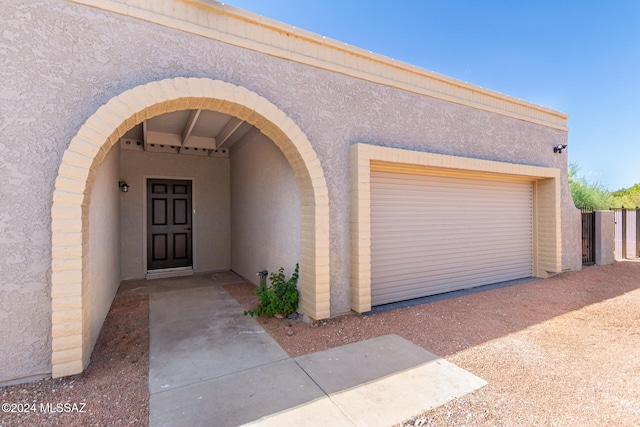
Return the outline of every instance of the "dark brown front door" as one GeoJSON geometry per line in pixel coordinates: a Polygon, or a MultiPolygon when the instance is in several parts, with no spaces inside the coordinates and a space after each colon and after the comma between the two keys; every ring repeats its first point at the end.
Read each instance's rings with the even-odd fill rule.
{"type": "Polygon", "coordinates": [[[192,266],[192,182],[187,180],[147,179],[147,233],[148,237],[147,260],[147,269],[151,270],[192,266]]]}

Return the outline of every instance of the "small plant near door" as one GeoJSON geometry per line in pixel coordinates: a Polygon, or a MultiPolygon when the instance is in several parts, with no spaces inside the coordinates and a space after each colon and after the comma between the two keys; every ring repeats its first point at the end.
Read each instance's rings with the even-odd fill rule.
{"type": "Polygon", "coordinates": [[[299,275],[299,266],[297,263],[294,272],[289,280],[285,280],[284,269],[282,266],[277,273],[272,273],[269,278],[272,284],[268,287],[262,285],[254,290],[255,294],[259,296],[259,304],[255,309],[244,311],[244,315],[255,316],[253,315],[262,316],[286,315],[296,311],[298,306],[299,294],[296,286],[299,275]]]}

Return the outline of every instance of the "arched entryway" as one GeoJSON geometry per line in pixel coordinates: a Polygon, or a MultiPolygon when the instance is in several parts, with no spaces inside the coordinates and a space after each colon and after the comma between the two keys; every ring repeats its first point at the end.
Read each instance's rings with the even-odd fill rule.
{"type": "Polygon", "coordinates": [[[326,318],[330,314],[329,259],[329,225],[328,192],[322,168],[314,149],[300,128],[283,112],[266,99],[244,88],[229,83],[203,78],[178,78],[153,82],[131,89],[113,98],[94,113],[81,128],[65,151],[55,184],[52,213],[52,377],[58,377],[80,373],[88,362],[90,353],[89,302],[89,197],[100,164],[113,145],[131,128],[142,121],[168,112],[193,109],[218,111],[238,118],[256,127],[282,150],[294,173],[299,187],[301,204],[301,310],[314,319],[326,318]]]}

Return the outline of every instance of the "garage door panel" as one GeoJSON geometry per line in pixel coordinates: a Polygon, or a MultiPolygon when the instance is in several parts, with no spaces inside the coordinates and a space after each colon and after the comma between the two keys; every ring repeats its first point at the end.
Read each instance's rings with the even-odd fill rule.
{"type": "Polygon", "coordinates": [[[423,184],[438,185],[434,191],[438,191],[444,188],[460,188],[455,180],[467,180],[472,179],[472,181],[468,181],[460,191],[469,188],[485,187],[486,183],[490,183],[493,188],[501,188],[511,189],[511,183],[516,182],[529,183],[526,181],[509,181],[501,179],[481,179],[448,177],[424,174],[410,174],[406,173],[374,170],[375,176],[371,175],[371,182],[376,182],[380,188],[384,189],[393,188],[400,182],[403,190],[416,189],[419,191],[424,191],[423,184]],[[412,182],[407,182],[404,176],[412,176],[412,182]]]}
{"type": "MultiPolygon", "coordinates": [[[[531,236],[525,231],[509,229],[503,229],[499,226],[494,228],[500,232],[495,232],[484,230],[473,230],[474,236],[460,236],[457,230],[435,229],[431,232],[417,231],[412,231],[411,229],[399,228],[392,230],[380,230],[378,233],[379,242],[392,244],[402,238],[401,244],[415,242],[425,244],[425,241],[431,244],[437,244],[438,240],[449,239],[461,242],[481,243],[486,242],[487,238],[498,240],[513,240],[512,237],[521,238],[531,241],[531,236]]],[[[376,229],[372,228],[372,232],[376,232],[376,229]]],[[[419,224],[418,225],[423,226],[426,224],[419,224]]]]}
{"type": "MultiPolygon", "coordinates": [[[[478,277],[483,273],[483,269],[470,270],[464,274],[453,278],[450,275],[442,273],[439,274],[433,273],[428,277],[428,282],[430,286],[435,286],[447,283],[451,284],[454,280],[461,285],[472,283],[497,283],[503,280],[496,280],[504,277],[511,278],[518,278],[517,273],[505,268],[502,270],[495,270],[490,277],[478,277]]],[[[412,289],[420,290],[425,284],[427,280],[427,276],[415,273],[391,277],[387,282],[385,286],[380,287],[381,290],[388,289],[396,289],[401,285],[405,290],[412,289]]],[[[464,288],[464,286],[455,288],[458,289],[464,288]]]]}
{"type": "MultiPolygon", "coordinates": [[[[444,206],[437,205],[435,201],[424,200],[420,203],[401,203],[401,201],[395,201],[389,197],[385,203],[391,202],[399,206],[407,208],[423,208],[438,211],[446,212],[451,215],[459,215],[461,216],[473,214],[479,214],[499,211],[504,211],[505,215],[512,213],[520,213],[519,209],[513,206],[514,203],[526,203],[526,200],[512,200],[507,203],[494,203],[489,210],[480,208],[470,211],[470,205],[451,203],[444,206]]],[[[388,204],[382,205],[377,205],[377,203],[371,203],[372,207],[376,208],[375,213],[384,215],[389,212],[393,213],[396,209],[388,204]]],[[[405,197],[415,197],[415,195],[408,195],[405,197]]],[[[409,211],[406,215],[410,215],[413,211],[409,211]]],[[[442,201],[438,201],[437,203],[442,203],[442,201]]]]}
{"type": "Polygon", "coordinates": [[[525,263],[530,267],[530,260],[522,260],[530,253],[521,250],[513,251],[509,254],[495,253],[488,252],[483,254],[463,256],[451,251],[439,253],[424,257],[420,256],[416,256],[412,257],[412,252],[405,252],[401,255],[389,254],[387,256],[389,262],[385,263],[378,263],[372,266],[372,273],[387,271],[397,271],[405,266],[415,265],[427,271],[429,264],[436,264],[440,269],[450,265],[454,268],[458,268],[463,264],[487,263],[493,266],[497,266],[503,263],[510,263],[514,265],[517,263],[525,263]]]}
{"type": "MultiPolygon", "coordinates": [[[[401,247],[412,245],[416,245],[426,249],[433,247],[451,247],[450,243],[467,244],[467,247],[460,247],[456,249],[462,253],[474,250],[475,246],[495,246],[495,243],[500,242],[504,244],[511,244],[518,247],[524,247],[524,241],[531,243],[532,241],[531,236],[518,230],[495,233],[485,231],[469,230],[474,236],[464,236],[457,232],[452,232],[435,230],[431,233],[413,233],[403,230],[394,234],[393,232],[380,233],[376,240],[379,250],[383,251],[396,246],[401,247]]],[[[376,231],[372,230],[372,234],[376,231]]]]}
{"type": "MultiPolygon", "coordinates": [[[[421,196],[425,199],[431,199],[436,200],[443,195],[462,195],[478,191],[483,191],[487,194],[494,193],[504,195],[510,195],[516,198],[522,198],[522,196],[516,189],[500,186],[496,186],[494,182],[487,182],[486,185],[481,185],[473,187],[467,187],[461,188],[458,186],[449,186],[434,188],[427,191],[420,187],[406,188],[401,188],[397,189],[392,186],[386,188],[377,186],[377,181],[371,180],[371,185],[376,185],[377,191],[381,194],[386,194],[393,199],[402,199],[402,195],[412,195],[421,196]]],[[[439,185],[435,182],[425,183],[425,185],[439,185]]],[[[457,199],[453,199],[452,202],[462,202],[462,200],[457,199]]],[[[521,185],[526,183],[515,183],[521,185]]],[[[400,181],[398,185],[402,185],[400,181]]]]}
{"type": "MultiPolygon", "coordinates": [[[[384,205],[379,205],[373,202],[370,204],[375,209],[375,213],[381,215],[397,211],[387,203],[397,204],[396,208],[401,207],[413,209],[428,209],[432,211],[445,212],[450,215],[459,216],[472,215],[480,215],[504,211],[504,215],[512,213],[521,213],[516,205],[522,203],[529,203],[526,199],[511,198],[510,200],[501,203],[494,201],[492,206],[476,207],[466,204],[453,201],[442,206],[443,200],[438,201],[425,199],[419,202],[407,203],[402,201],[401,198],[395,200],[391,197],[387,197],[384,205]]],[[[475,195],[473,194],[460,195],[461,198],[473,199],[475,195]]],[[[404,197],[410,197],[414,198],[420,196],[413,194],[408,194],[404,197]]],[[[409,210],[406,215],[410,216],[414,210],[409,210]]],[[[452,195],[444,193],[442,197],[449,197],[452,195]]]]}
{"type": "MultiPolygon", "coordinates": [[[[436,197],[442,194],[462,194],[478,190],[488,189],[489,191],[516,194],[518,193],[510,186],[498,181],[484,181],[481,183],[470,183],[462,187],[453,182],[449,181],[444,182],[432,179],[423,180],[422,182],[406,183],[406,180],[401,180],[391,181],[386,177],[382,177],[380,181],[372,178],[370,182],[378,188],[380,192],[385,192],[391,194],[396,197],[401,194],[408,194],[412,193],[425,195],[427,197],[436,197]],[[426,184],[438,187],[425,191],[423,187],[426,184]],[[397,189],[397,185],[402,185],[402,188],[397,189]]],[[[462,178],[447,178],[447,180],[456,179],[465,180],[462,178]]],[[[521,182],[520,184],[529,184],[521,182]]]]}
{"type": "Polygon", "coordinates": [[[398,208],[406,209],[405,213],[407,218],[419,218],[421,213],[426,210],[433,213],[438,213],[447,214],[447,218],[463,218],[470,217],[491,219],[496,214],[503,218],[512,215],[523,215],[522,211],[513,207],[513,204],[524,203],[530,203],[527,201],[518,201],[514,200],[507,205],[494,204],[490,209],[475,209],[471,206],[455,206],[452,204],[447,208],[442,209],[430,203],[426,203],[422,205],[405,205],[388,199],[387,203],[397,204],[395,209],[387,207],[386,209],[371,204],[372,208],[375,213],[372,218],[390,215],[396,215],[398,208]]]}
{"type": "Polygon", "coordinates": [[[512,236],[524,236],[530,240],[532,239],[526,232],[508,227],[500,223],[487,223],[483,224],[483,228],[475,228],[447,227],[440,224],[417,223],[412,226],[394,226],[393,230],[386,230],[375,227],[370,228],[372,233],[378,233],[380,238],[392,241],[396,239],[406,238],[408,240],[422,240],[429,239],[432,241],[448,238],[471,242],[478,242],[484,240],[489,236],[498,238],[512,236]],[[431,231],[424,231],[427,226],[431,231]]]}
{"type": "MultiPolygon", "coordinates": [[[[455,283],[455,289],[452,289],[452,283],[447,280],[437,281],[430,283],[431,295],[449,292],[456,290],[469,289],[474,287],[520,279],[515,274],[506,274],[504,275],[498,275],[493,278],[478,281],[475,277],[469,278],[468,280],[455,283]]],[[[413,288],[405,288],[401,291],[394,289],[387,293],[381,292],[378,298],[378,305],[384,304],[416,298],[416,294],[424,287],[424,282],[417,282],[413,288]]]]}
{"type": "MultiPolygon", "coordinates": [[[[388,289],[412,289],[421,290],[425,285],[434,286],[446,283],[452,284],[457,282],[461,285],[465,285],[472,282],[485,284],[492,283],[500,283],[506,276],[509,280],[521,278],[520,274],[527,269],[527,265],[519,264],[521,270],[514,269],[507,265],[486,267],[477,266],[465,270],[456,275],[452,275],[447,271],[443,270],[431,271],[425,271],[409,270],[394,274],[390,272],[385,276],[380,277],[385,279],[383,283],[378,283],[376,287],[381,290],[388,289]]],[[[463,289],[465,286],[457,287],[456,285],[456,289],[463,289]]]]}
{"type": "MultiPolygon", "coordinates": [[[[428,251],[432,248],[450,248],[452,243],[466,244],[469,246],[468,251],[476,251],[480,248],[494,246],[486,242],[487,239],[492,239],[491,243],[495,244],[500,243],[507,246],[512,245],[512,247],[521,247],[521,245],[512,243],[514,239],[522,238],[523,236],[515,233],[505,234],[495,237],[489,234],[485,235],[486,239],[474,241],[458,237],[451,237],[445,233],[439,235],[436,233],[422,237],[413,235],[409,237],[403,242],[398,242],[389,236],[383,238],[376,242],[382,246],[378,250],[382,253],[392,252],[399,249],[411,247],[428,251]],[[437,239],[441,241],[433,241],[437,239]]],[[[458,248],[455,252],[459,252],[458,248]]]]}
{"type": "MultiPolygon", "coordinates": [[[[496,228],[507,230],[514,230],[513,226],[511,225],[513,221],[526,221],[532,216],[518,215],[513,215],[497,216],[490,218],[479,218],[474,215],[468,215],[466,216],[449,216],[440,220],[431,218],[427,218],[416,216],[401,216],[402,220],[393,225],[392,229],[387,226],[377,223],[377,221],[384,221],[384,217],[379,219],[372,217],[372,225],[371,230],[392,233],[396,231],[404,231],[415,230],[422,233],[424,229],[423,226],[428,226],[437,227],[441,229],[447,229],[454,232],[458,232],[461,227],[471,227],[480,220],[482,224],[491,224],[496,228]]],[[[487,227],[479,227],[475,226],[474,229],[481,233],[487,227]]],[[[440,214],[436,211],[429,213],[435,215],[440,214]]],[[[444,211],[441,215],[448,215],[444,211]]]]}
{"type": "MultiPolygon", "coordinates": [[[[404,201],[408,204],[420,204],[425,201],[434,201],[437,207],[441,207],[445,208],[448,206],[442,203],[442,197],[447,197],[454,196],[449,200],[453,206],[465,206],[465,200],[461,198],[473,193],[477,191],[481,191],[485,194],[490,197],[492,193],[500,195],[502,197],[509,197],[514,200],[523,200],[522,195],[517,192],[511,191],[507,191],[501,188],[492,187],[488,189],[486,187],[466,188],[462,191],[454,187],[445,189],[439,189],[426,193],[422,191],[408,191],[401,189],[394,191],[393,189],[383,192],[379,192],[379,194],[386,194],[390,200],[401,202],[404,201]],[[404,199],[409,196],[416,198],[411,200],[404,199]]],[[[508,204],[508,200],[494,200],[496,203],[506,205],[508,204]]],[[[377,183],[373,182],[370,184],[374,185],[377,183]]]]}
{"type": "Polygon", "coordinates": [[[504,181],[408,174],[373,170],[371,176],[371,288],[373,305],[381,304],[525,277],[532,276],[532,186],[530,182],[516,181],[504,181]]]}
{"type": "MultiPolygon", "coordinates": [[[[433,294],[447,292],[454,290],[468,289],[479,286],[503,282],[518,279],[516,275],[512,273],[504,272],[506,273],[496,274],[495,277],[478,280],[478,278],[473,276],[469,276],[459,279],[455,284],[455,289],[452,289],[452,284],[451,280],[445,277],[433,280],[430,284],[433,294]]],[[[381,298],[383,295],[388,299],[392,299],[394,294],[402,295],[403,299],[408,299],[415,298],[415,294],[423,288],[425,282],[419,281],[409,282],[407,286],[403,286],[399,291],[397,287],[382,288],[380,294],[381,298]]],[[[389,302],[388,300],[382,303],[389,302]]]]}
{"type": "Polygon", "coordinates": [[[523,258],[530,254],[530,250],[516,246],[504,245],[508,252],[498,251],[494,248],[489,246],[477,246],[477,249],[472,252],[461,252],[455,248],[448,247],[447,243],[443,243],[439,246],[437,245],[427,248],[423,248],[418,244],[405,247],[398,244],[391,247],[376,251],[377,255],[384,257],[387,262],[378,262],[374,266],[385,266],[387,265],[391,267],[398,262],[414,260],[427,263],[445,259],[509,259],[514,257],[523,258]]]}
{"type": "Polygon", "coordinates": [[[371,269],[372,274],[379,278],[385,278],[384,283],[380,286],[386,286],[387,282],[400,281],[404,278],[414,277],[421,278],[422,282],[426,283],[433,279],[441,276],[450,278],[452,281],[455,277],[460,278],[479,273],[509,271],[513,271],[518,274],[523,273],[527,274],[530,268],[530,264],[519,260],[515,258],[505,260],[505,262],[497,264],[496,263],[488,264],[489,259],[484,259],[482,264],[467,264],[464,270],[459,269],[459,263],[442,261],[438,269],[425,270],[424,263],[398,263],[394,266],[388,266],[371,269]]]}
{"type": "Polygon", "coordinates": [[[527,252],[518,251],[509,255],[501,254],[487,254],[483,256],[478,255],[477,257],[469,256],[460,256],[454,253],[447,253],[437,254],[433,256],[425,257],[418,256],[414,257],[405,256],[403,257],[389,256],[389,263],[377,263],[372,269],[373,273],[384,271],[396,271],[404,266],[413,265],[419,266],[425,271],[431,271],[444,268],[450,265],[454,268],[464,267],[464,262],[468,265],[477,262],[482,262],[490,264],[492,266],[497,266],[503,263],[509,263],[514,264],[525,263],[530,266],[530,261],[523,259],[527,252]],[[434,264],[433,268],[429,267],[434,264]]]}

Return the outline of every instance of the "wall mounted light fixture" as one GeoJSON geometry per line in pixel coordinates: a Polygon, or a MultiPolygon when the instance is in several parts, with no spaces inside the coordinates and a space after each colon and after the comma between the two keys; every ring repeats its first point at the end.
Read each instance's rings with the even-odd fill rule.
{"type": "Polygon", "coordinates": [[[124,193],[128,192],[129,188],[129,185],[124,181],[119,181],[119,187],[123,193],[124,193]]]}
{"type": "Polygon", "coordinates": [[[567,145],[565,144],[559,144],[553,148],[554,153],[562,153],[563,150],[567,148],[567,145]]]}

